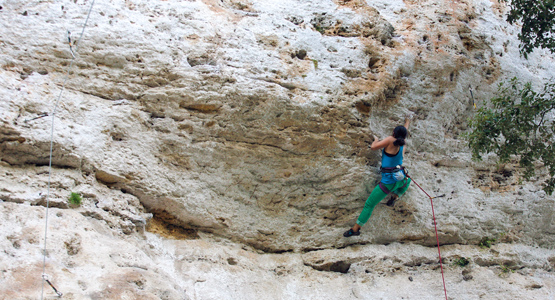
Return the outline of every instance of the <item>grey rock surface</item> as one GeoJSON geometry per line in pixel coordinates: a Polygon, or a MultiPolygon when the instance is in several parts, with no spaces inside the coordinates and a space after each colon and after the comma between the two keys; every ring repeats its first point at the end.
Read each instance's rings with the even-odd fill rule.
{"type": "Polygon", "coordinates": [[[82,40],[75,45],[92,1],[0,1],[0,223],[4,229],[0,235],[0,293],[7,299],[36,299],[41,293],[46,204],[49,208],[45,272],[69,299],[426,299],[444,297],[429,199],[414,184],[394,207],[379,204],[359,237],[344,239],[341,233],[353,225],[378,177],[380,154],[369,149],[373,134],[384,138],[408,114],[414,114],[405,162],[416,182],[437,198],[434,203],[449,295],[452,299],[550,299],[555,297],[555,198],[542,192],[543,174],[523,184],[515,164],[498,165],[493,155],[475,163],[462,137],[474,108],[493,96],[499,82],[515,76],[539,86],[552,78],[555,61],[548,51],[536,50],[526,60],[518,54],[518,28],[505,22],[506,4],[487,0],[441,1],[230,1],[96,1],[82,40]],[[84,200],[78,208],[66,201],[72,191],[81,194],[84,200]],[[75,58],[66,81],[73,55],[66,40],[70,30],[75,58]],[[48,168],[52,133],[52,177],[48,168]],[[495,241],[491,248],[478,246],[486,240],[495,241]],[[469,265],[457,266],[463,257],[469,265]]]}

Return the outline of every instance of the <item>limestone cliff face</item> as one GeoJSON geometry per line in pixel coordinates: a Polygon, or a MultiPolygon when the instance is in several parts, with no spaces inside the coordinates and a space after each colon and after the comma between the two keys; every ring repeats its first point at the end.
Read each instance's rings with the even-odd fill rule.
{"type": "MultiPolygon", "coordinates": [[[[444,1],[214,1],[96,1],[77,53],[54,119],[53,166],[50,202],[47,272],[74,299],[260,299],[364,299],[412,297],[417,290],[422,299],[442,297],[434,233],[429,200],[414,185],[394,208],[378,205],[360,237],[346,239],[340,234],[353,224],[378,179],[380,154],[369,149],[372,135],[384,137],[410,113],[414,115],[405,162],[415,180],[434,195],[447,194],[435,202],[440,242],[445,253],[447,283],[455,300],[497,296],[531,299],[554,297],[555,198],[541,191],[542,173],[533,181],[519,184],[518,169],[512,165],[496,166],[494,157],[474,163],[460,135],[466,128],[467,118],[495,92],[498,82],[514,76],[538,85],[553,77],[554,58],[547,52],[537,50],[526,60],[518,55],[517,28],[504,22],[505,5],[492,0],[444,1]],[[70,207],[66,201],[72,191],[84,196],[82,207],[70,207]],[[483,238],[497,239],[491,250],[477,247],[483,238]],[[471,260],[466,270],[449,264],[462,257],[471,260]]],[[[2,217],[2,293],[10,299],[34,298],[40,291],[52,112],[73,56],[67,43],[68,29],[75,43],[92,1],[72,1],[0,1],[0,193],[2,217]]]]}

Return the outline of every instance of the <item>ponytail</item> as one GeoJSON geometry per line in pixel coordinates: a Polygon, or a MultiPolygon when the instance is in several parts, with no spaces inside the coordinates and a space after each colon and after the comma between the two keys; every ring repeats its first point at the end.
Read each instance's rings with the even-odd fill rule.
{"type": "Polygon", "coordinates": [[[404,146],[405,144],[405,139],[403,138],[397,138],[393,143],[394,146],[404,146]]]}
{"type": "Polygon", "coordinates": [[[397,126],[394,130],[394,132],[393,137],[397,139],[393,142],[394,146],[404,146],[405,144],[405,140],[407,136],[407,129],[403,126],[397,126]]]}

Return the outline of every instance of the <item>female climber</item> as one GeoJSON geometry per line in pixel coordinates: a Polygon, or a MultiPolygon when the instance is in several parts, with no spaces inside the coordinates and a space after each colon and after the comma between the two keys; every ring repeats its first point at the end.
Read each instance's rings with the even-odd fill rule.
{"type": "Polygon", "coordinates": [[[344,233],[344,237],[356,236],[360,235],[360,229],[369,219],[375,206],[389,194],[391,194],[391,198],[386,205],[393,206],[395,202],[407,189],[411,181],[406,175],[404,169],[402,168],[405,140],[408,134],[407,130],[410,123],[411,116],[406,116],[404,126],[397,126],[394,130],[392,135],[380,140],[374,134],[374,140],[370,146],[372,150],[377,150],[382,149],[381,181],[374,189],[366,201],[365,205],[355,225],[350,229],[344,233]]]}

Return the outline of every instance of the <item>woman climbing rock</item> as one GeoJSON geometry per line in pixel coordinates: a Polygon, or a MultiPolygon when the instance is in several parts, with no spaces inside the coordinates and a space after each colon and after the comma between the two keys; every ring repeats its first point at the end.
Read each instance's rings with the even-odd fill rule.
{"type": "Polygon", "coordinates": [[[380,140],[374,135],[374,140],[370,146],[372,150],[377,150],[382,149],[381,181],[374,189],[366,201],[365,205],[355,225],[343,234],[345,237],[356,236],[360,234],[360,229],[369,219],[375,206],[389,194],[391,194],[391,198],[386,205],[393,206],[395,202],[407,189],[412,180],[406,176],[403,166],[402,168],[405,140],[408,133],[408,128],[412,117],[407,115],[404,126],[397,126],[394,130],[392,135],[380,140]]]}

